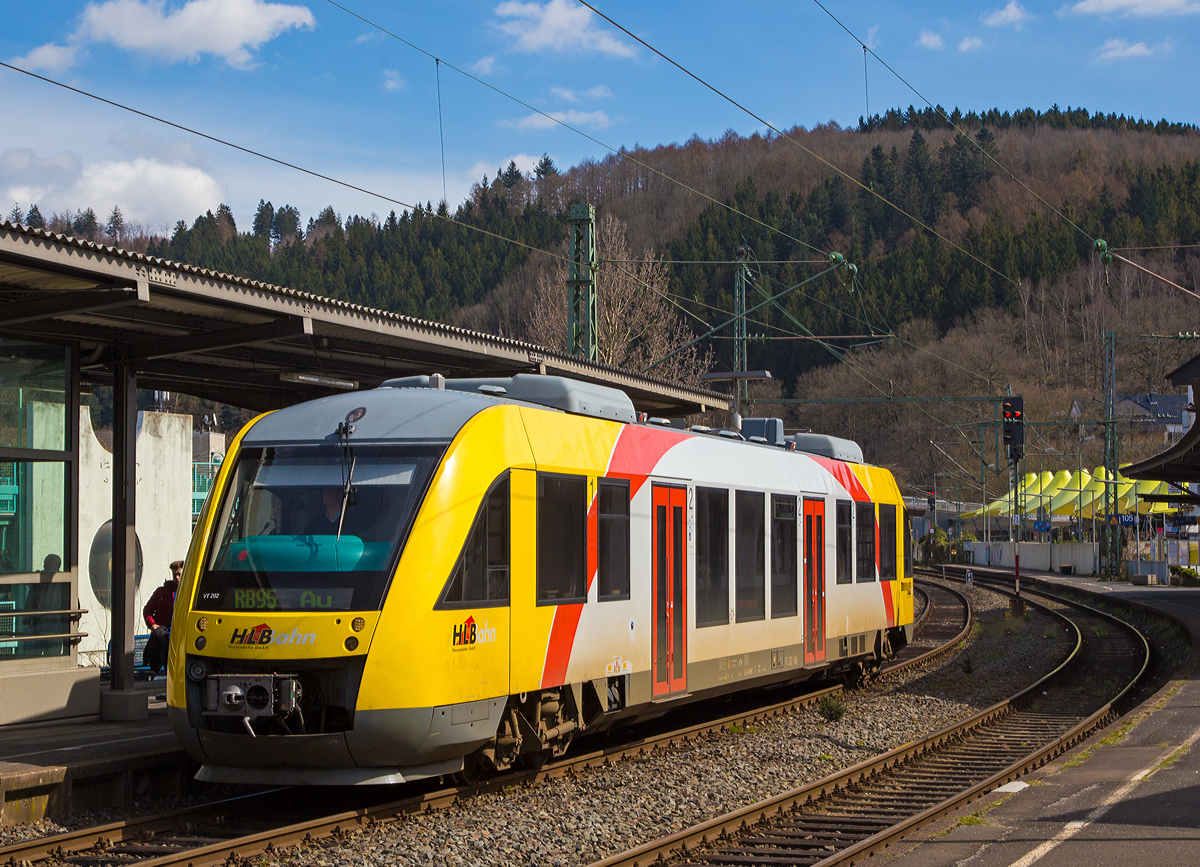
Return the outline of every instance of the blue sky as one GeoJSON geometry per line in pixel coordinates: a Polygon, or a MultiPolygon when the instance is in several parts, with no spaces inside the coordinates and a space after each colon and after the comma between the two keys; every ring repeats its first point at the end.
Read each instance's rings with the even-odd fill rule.
{"type": "MultiPolygon", "coordinates": [[[[0,60],[407,202],[439,201],[443,185],[434,61],[322,0],[96,0],[89,2],[6,3],[0,60]]],[[[1200,0],[1091,0],[934,3],[930,2],[826,2],[844,23],[934,103],[975,109],[1068,106],[1200,124],[1195,57],[1200,26],[1200,0]]],[[[759,129],[756,123],[573,1],[340,0],[343,5],[442,59],[615,147],[666,143],[759,129]]],[[[267,163],[0,68],[0,209],[37,202],[43,212],[91,206],[103,215],[118,204],[127,216],[155,230],[227,201],[244,229],[259,198],[296,205],[307,219],[328,203],[342,214],[387,214],[391,204],[267,163]]],[[[595,0],[606,14],[778,126],[855,123],[864,110],[863,50],[813,2],[595,0]]],[[[472,183],[513,158],[526,169],[545,151],[563,168],[607,151],[444,66],[440,69],[447,191],[451,204],[461,201],[472,183]]],[[[921,102],[873,59],[867,70],[871,111],[921,102]]]]}

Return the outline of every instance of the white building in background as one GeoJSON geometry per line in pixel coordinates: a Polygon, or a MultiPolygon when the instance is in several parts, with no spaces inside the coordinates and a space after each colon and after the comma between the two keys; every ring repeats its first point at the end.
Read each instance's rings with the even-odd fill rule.
{"type": "MultiPolygon", "coordinates": [[[[168,563],[185,558],[191,538],[193,433],[191,416],[156,412],[139,412],[137,434],[137,528],[140,577],[136,597],[137,632],[145,631],[140,612],[151,593],[169,577],[168,563]]],[[[89,410],[85,405],[80,410],[80,442],[78,552],[78,607],[87,610],[80,623],[80,630],[88,635],[78,644],[78,663],[84,666],[105,666],[111,627],[110,599],[111,567],[112,454],[98,439],[92,426],[89,410]]]]}

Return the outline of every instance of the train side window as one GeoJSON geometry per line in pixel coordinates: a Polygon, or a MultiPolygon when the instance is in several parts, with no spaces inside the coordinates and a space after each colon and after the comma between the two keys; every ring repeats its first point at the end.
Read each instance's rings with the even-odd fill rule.
{"type": "Polygon", "coordinates": [[[897,576],[897,543],[896,506],[889,504],[879,504],[879,540],[880,550],[879,554],[880,574],[880,581],[896,580],[897,576]]]}
{"type": "Polygon", "coordinates": [[[490,490],[470,532],[467,541],[436,608],[486,607],[507,605],[509,600],[509,481],[506,473],[490,490]]]}
{"type": "Polygon", "coordinates": [[[856,504],[856,522],[857,552],[856,575],[858,583],[875,581],[876,562],[875,557],[876,536],[875,513],[875,505],[869,502],[856,504]]]}
{"type": "Polygon", "coordinates": [[[587,477],[544,474],[538,473],[537,531],[537,603],[549,605],[587,602],[586,557],[588,495],[587,477]]]}
{"type": "Polygon", "coordinates": [[[794,616],[798,614],[797,573],[797,502],[794,496],[771,495],[772,520],[771,553],[771,618],[794,616]]]}
{"type": "Polygon", "coordinates": [[[853,583],[852,514],[852,504],[848,501],[836,501],[836,583],[841,584],[853,583]]]}
{"type": "Polygon", "coordinates": [[[912,527],[911,518],[906,508],[903,513],[904,567],[904,576],[911,576],[913,573],[913,560],[912,527]]]}
{"type": "Polygon", "coordinates": [[[758,492],[736,491],[736,618],[737,622],[762,620],[765,616],[765,495],[758,492]]]}
{"type": "Polygon", "coordinates": [[[598,529],[597,550],[598,600],[621,600],[630,598],[630,488],[628,480],[610,479],[600,479],[598,483],[598,529]]]}
{"type": "Polygon", "coordinates": [[[695,538],[696,576],[696,626],[701,627],[727,624],[729,615],[728,545],[729,533],[729,499],[727,490],[697,487],[695,491],[696,530],[695,538]]]}

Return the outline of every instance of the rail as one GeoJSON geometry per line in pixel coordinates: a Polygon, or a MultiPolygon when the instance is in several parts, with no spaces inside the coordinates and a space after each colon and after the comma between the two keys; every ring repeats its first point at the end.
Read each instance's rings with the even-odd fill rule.
{"type": "MultiPolygon", "coordinates": [[[[949,750],[987,725],[1001,725],[1018,713],[1019,706],[1065,676],[1080,658],[1086,643],[1078,625],[1048,607],[1027,600],[1070,624],[1076,639],[1070,654],[1054,670],[1014,695],[921,740],[900,747],[829,776],[595,863],[592,867],[645,867],[658,859],[672,857],[700,861],[703,857],[699,850],[752,832],[755,828],[798,813],[827,797],[866,788],[889,772],[900,772],[904,766],[949,750]]],[[[843,840],[847,845],[817,863],[821,867],[857,862],[879,851],[915,829],[980,796],[1069,748],[1113,715],[1115,703],[1124,698],[1145,673],[1149,660],[1149,645],[1139,631],[1113,616],[1067,600],[1053,599],[1056,603],[1070,606],[1116,624],[1131,633],[1142,652],[1142,662],[1135,675],[1113,697],[1065,731],[1003,769],[958,791],[953,795],[898,822],[880,821],[886,827],[860,840],[843,840]]],[[[739,857],[735,848],[731,854],[741,863],[769,862],[759,849],[739,857]]],[[[775,859],[788,857],[784,850],[776,851],[775,859]]],[[[721,844],[727,852],[733,841],[721,844]]]]}
{"type": "MultiPolygon", "coordinates": [[[[203,841],[204,819],[227,813],[243,816],[256,805],[287,796],[286,790],[277,790],[79,830],[0,848],[0,863],[34,864],[47,859],[62,861],[77,853],[91,860],[105,860],[102,853],[108,853],[114,863],[135,864],[139,867],[211,867],[327,835],[337,836],[375,824],[393,821],[403,815],[443,808],[473,795],[501,792],[508,787],[566,775],[588,767],[596,767],[715,732],[724,731],[820,702],[824,697],[842,693],[842,685],[833,685],[774,703],[654,735],[639,736],[615,746],[570,757],[535,770],[511,772],[471,785],[454,786],[232,838],[213,840],[185,848],[181,841],[193,835],[203,841]],[[154,857],[137,859],[137,851],[154,857]],[[183,827],[196,830],[178,832],[183,827]]],[[[882,676],[929,661],[959,642],[970,632],[971,608],[965,596],[949,591],[958,597],[963,607],[964,628],[947,643],[916,657],[897,662],[881,671],[882,676]]],[[[211,837],[228,836],[228,826],[211,837]]],[[[935,606],[931,599],[926,607],[927,614],[935,606]]]]}

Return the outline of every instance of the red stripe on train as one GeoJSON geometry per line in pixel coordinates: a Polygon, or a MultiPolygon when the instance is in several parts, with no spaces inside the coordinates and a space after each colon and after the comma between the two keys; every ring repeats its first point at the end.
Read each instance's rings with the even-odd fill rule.
{"type": "MultiPolygon", "coordinates": [[[[621,431],[613,450],[606,473],[606,477],[625,478],[630,481],[630,498],[632,499],[667,451],[688,436],[680,431],[626,425],[621,431]]],[[[557,606],[551,630],[541,684],[543,688],[564,684],[583,604],[557,606]]],[[[587,582],[589,590],[596,574],[596,526],[597,504],[594,497],[588,513],[587,582]]]]}

